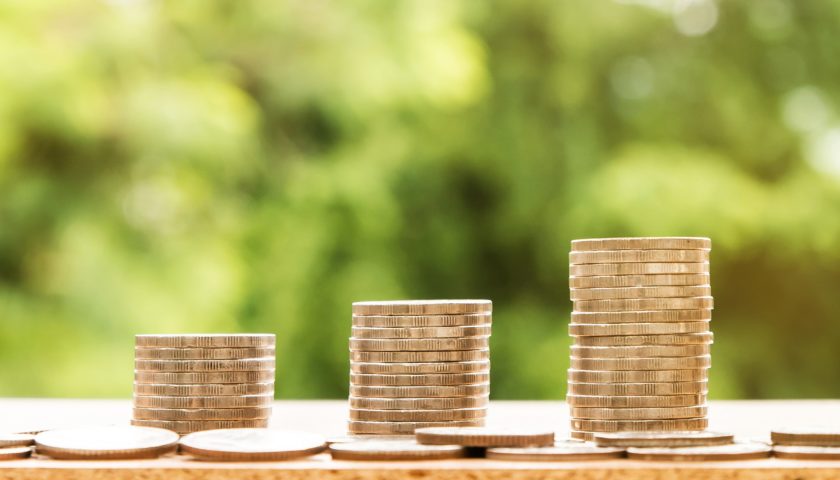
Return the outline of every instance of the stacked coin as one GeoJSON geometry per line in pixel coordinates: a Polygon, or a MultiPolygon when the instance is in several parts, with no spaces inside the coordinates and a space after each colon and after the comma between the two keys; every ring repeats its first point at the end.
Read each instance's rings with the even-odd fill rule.
{"type": "Polygon", "coordinates": [[[489,300],[425,300],[416,301],[357,302],[353,304],[352,333],[350,340],[350,417],[348,430],[351,434],[410,435],[416,428],[436,426],[483,426],[489,399],[489,344],[492,304],[489,300]]]}
{"type": "Polygon", "coordinates": [[[133,425],[165,428],[183,434],[204,430],[227,428],[267,427],[274,395],[275,359],[275,334],[191,334],[187,335],[136,335],[133,425]]]}
{"type": "Polygon", "coordinates": [[[570,408],[573,437],[590,440],[595,432],[648,431],[699,431],[707,427],[706,393],[712,336],[709,326],[713,304],[709,272],[710,239],[690,237],[650,237],[573,240],[570,256],[570,288],[574,309],[569,330],[573,340],[567,399],[570,408]]]}

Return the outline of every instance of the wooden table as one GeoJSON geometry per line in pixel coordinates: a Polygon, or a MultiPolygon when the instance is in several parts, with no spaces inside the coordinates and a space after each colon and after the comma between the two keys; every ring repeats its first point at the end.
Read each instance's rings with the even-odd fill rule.
{"type": "MultiPolygon", "coordinates": [[[[41,457],[24,460],[0,462],[0,479],[169,479],[241,479],[256,480],[278,478],[294,480],[315,478],[350,480],[396,478],[429,479],[588,479],[836,479],[840,478],[840,461],[802,461],[775,459],[733,462],[681,463],[642,462],[623,459],[595,462],[516,462],[479,459],[415,462],[367,462],[333,461],[327,453],[304,460],[268,463],[221,463],[201,462],[178,456],[136,461],[59,461],[41,457]]],[[[833,419],[840,424],[840,401],[716,401],[710,407],[710,429],[733,432],[744,438],[766,439],[770,428],[775,425],[817,425],[833,419]]],[[[82,400],[0,399],[0,431],[16,431],[65,426],[127,424],[131,408],[129,400],[82,400]]],[[[306,430],[330,435],[343,433],[347,412],[346,401],[278,401],[275,406],[271,427],[306,430]]],[[[554,425],[561,436],[568,430],[567,407],[561,402],[496,402],[491,405],[488,423],[492,425],[554,425]]]]}

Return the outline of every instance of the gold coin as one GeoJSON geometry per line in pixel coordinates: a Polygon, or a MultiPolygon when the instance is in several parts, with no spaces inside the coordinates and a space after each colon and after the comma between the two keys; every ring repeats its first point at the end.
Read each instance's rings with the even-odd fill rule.
{"type": "Polygon", "coordinates": [[[570,407],[570,416],[577,419],[614,420],[641,420],[676,419],[705,417],[709,411],[706,405],[696,405],[695,406],[677,407],[620,408],[578,407],[570,407]]]}
{"type": "Polygon", "coordinates": [[[659,420],[600,420],[576,419],[572,418],[572,429],[593,432],[641,431],[668,431],[675,430],[680,431],[703,430],[707,428],[709,421],[705,418],[657,419],[659,420]]]}
{"type": "Polygon", "coordinates": [[[489,383],[484,384],[441,386],[370,386],[350,385],[350,396],[385,398],[420,398],[443,397],[468,397],[489,394],[489,383]]]}
{"type": "Polygon", "coordinates": [[[707,273],[699,273],[697,274],[660,274],[638,275],[619,275],[589,276],[579,277],[573,276],[569,278],[569,288],[584,289],[617,288],[641,287],[710,285],[710,275],[707,273]]]}
{"type": "Polygon", "coordinates": [[[349,342],[351,351],[435,351],[458,350],[472,350],[485,349],[489,348],[489,336],[481,336],[479,337],[452,338],[418,339],[362,339],[350,337],[349,342]]]}
{"type": "Polygon", "coordinates": [[[641,358],[578,358],[572,357],[570,360],[570,367],[574,369],[585,370],[667,370],[684,369],[707,368],[711,366],[711,358],[709,354],[704,356],[688,357],[663,357],[641,358]]]}
{"type": "Polygon", "coordinates": [[[698,263],[610,263],[588,264],[576,264],[570,265],[570,276],[580,277],[595,276],[636,275],[691,274],[709,273],[710,269],[709,262],[700,262],[698,263]]]}
{"type": "Polygon", "coordinates": [[[771,457],[772,449],[769,445],[757,442],[737,443],[725,445],[694,447],[664,448],[627,448],[627,454],[630,459],[661,461],[717,461],[758,459],[771,457]]]}
{"type": "Polygon", "coordinates": [[[275,347],[275,334],[155,334],[135,335],[135,343],[137,347],[183,347],[224,348],[261,347],[275,347]]]}
{"type": "Polygon", "coordinates": [[[573,395],[606,396],[631,396],[635,395],[644,396],[673,395],[708,393],[708,385],[707,381],[697,381],[695,382],[674,382],[652,383],[626,383],[606,384],[590,383],[568,382],[568,393],[573,395]]]}
{"type": "Polygon", "coordinates": [[[569,253],[570,264],[576,265],[583,264],[604,264],[627,263],[692,263],[709,262],[710,250],[671,250],[610,250],[588,251],[573,251],[569,253]]]}
{"type": "Polygon", "coordinates": [[[470,408],[485,407],[489,404],[489,395],[485,395],[469,397],[456,397],[448,398],[444,397],[434,398],[381,398],[349,397],[350,408],[377,410],[436,410],[470,408]]]}
{"type": "Polygon", "coordinates": [[[144,360],[221,360],[275,357],[275,349],[271,347],[216,348],[189,348],[177,347],[173,348],[151,347],[137,347],[135,350],[135,359],[144,360]]]}
{"type": "Polygon", "coordinates": [[[421,445],[412,440],[406,441],[368,441],[330,444],[330,451],[334,459],[347,460],[381,461],[450,459],[465,457],[465,451],[463,447],[452,445],[421,445]]]}
{"type": "Polygon", "coordinates": [[[181,451],[199,459],[215,461],[233,461],[250,462],[285,460],[309,456],[325,451],[327,447],[326,440],[323,436],[307,432],[260,428],[237,428],[203,431],[189,434],[182,438],[180,444],[181,451]]]}
{"type": "Polygon", "coordinates": [[[582,370],[568,369],[568,381],[587,383],[652,383],[675,382],[683,382],[707,380],[709,371],[705,368],[698,368],[696,369],[658,370],[622,370],[602,371],[582,370]]]}
{"type": "Polygon", "coordinates": [[[0,433],[0,448],[20,447],[24,447],[33,445],[35,436],[31,434],[11,433],[0,433]]]}
{"type": "Polygon", "coordinates": [[[131,419],[131,424],[137,426],[142,426],[153,427],[170,430],[181,434],[207,430],[235,428],[268,428],[269,418],[263,418],[261,419],[239,420],[212,420],[190,421],[150,420],[131,419]]]}
{"type": "Polygon", "coordinates": [[[570,432],[570,438],[576,441],[592,442],[594,438],[594,433],[590,432],[584,432],[572,430],[570,432]]]}
{"type": "Polygon", "coordinates": [[[350,379],[351,383],[357,385],[386,386],[417,386],[440,385],[468,385],[489,382],[490,377],[489,373],[474,373],[440,374],[400,375],[360,374],[350,373],[350,379]]]}
{"type": "Polygon", "coordinates": [[[705,332],[693,334],[640,335],[600,336],[575,337],[575,344],[582,346],[634,346],[657,345],[686,345],[709,344],[713,343],[713,336],[712,332],[705,332]]]}
{"type": "Polygon", "coordinates": [[[179,438],[176,433],[158,428],[147,428],[135,426],[96,427],[49,430],[38,434],[35,439],[37,452],[57,459],[75,460],[79,459],[129,459],[154,458],[176,450],[179,438]]]}
{"type": "Polygon", "coordinates": [[[418,328],[441,327],[472,326],[488,326],[492,324],[492,313],[481,313],[479,314],[437,315],[404,315],[399,316],[379,315],[378,316],[372,315],[365,316],[353,315],[352,320],[352,326],[357,327],[380,328],[418,328]]]}
{"type": "Polygon", "coordinates": [[[610,324],[633,323],[654,323],[710,321],[712,312],[710,309],[694,309],[690,310],[674,310],[607,312],[572,312],[572,322],[575,324],[610,324]]]}
{"type": "Polygon", "coordinates": [[[134,392],[136,396],[226,396],[274,394],[274,381],[262,383],[220,384],[197,384],[193,385],[185,384],[134,384],[134,392]]]}
{"type": "Polygon", "coordinates": [[[133,408],[133,418],[136,420],[168,420],[179,421],[202,420],[241,420],[262,419],[269,418],[271,414],[271,406],[266,407],[252,407],[230,408],[219,409],[215,408],[203,409],[180,409],[158,408],[133,408]]]}
{"type": "Polygon", "coordinates": [[[274,400],[274,394],[266,394],[264,395],[222,396],[135,396],[133,403],[135,407],[156,408],[173,408],[180,409],[187,408],[191,409],[198,408],[209,408],[224,409],[245,407],[270,406],[274,400]]]}
{"type": "Polygon", "coordinates": [[[481,336],[489,336],[492,328],[488,325],[478,325],[476,326],[437,327],[402,328],[388,327],[383,328],[379,327],[352,327],[352,336],[356,338],[367,339],[414,339],[437,338],[457,338],[481,336]]]}
{"type": "Polygon", "coordinates": [[[144,384],[200,384],[205,383],[210,384],[214,383],[219,384],[260,383],[274,380],[275,370],[246,371],[204,372],[161,372],[135,371],[135,383],[144,384]]]}
{"type": "Polygon", "coordinates": [[[658,323],[631,323],[609,324],[569,324],[569,336],[608,336],[641,335],[679,334],[692,333],[701,333],[709,331],[710,322],[706,321],[698,322],[680,322],[658,323]]]}
{"type": "Polygon", "coordinates": [[[349,418],[355,421],[421,422],[435,422],[459,420],[469,420],[485,418],[487,414],[487,409],[483,407],[479,408],[452,409],[436,410],[373,410],[357,409],[351,408],[349,418]]]}
{"type": "Polygon", "coordinates": [[[427,373],[440,374],[482,372],[488,372],[490,368],[490,361],[483,361],[459,362],[438,362],[416,363],[373,363],[351,362],[350,370],[355,373],[372,374],[423,374],[427,373]]]}
{"type": "Polygon", "coordinates": [[[139,371],[170,372],[206,372],[239,371],[270,370],[274,369],[275,365],[275,357],[268,357],[266,358],[240,359],[230,360],[135,360],[135,369],[139,371]]]}
{"type": "Polygon", "coordinates": [[[776,445],[807,446],[840,447],[840,429],[830,426],[811,426],[803,428],[775,428],[771,430],[771,437],[772,443],[776,445]]]}
{"type": "Polygon", "coordinates": [[[476,427],[484,425],[484,418],[473,420],[437,422],[382,422],[348,421],[348,432],[356,434],[383,434],[390,435],[413,434],[417,428],[423,428],[443,426],[476,427]]]}
{"type": "Polygon", "coordinates": [[[468,299],[464,300],[414,300],[380,301],[354,302],[352,308],[352,314],[357,315],[373,315],[377,316],[388,315],[445,315],[487,313],[492,311],[492,302],[488,300],[477,300],[468,299]]]}
{"type": "Polygon", "coordinates": [[[571,355],[577,358],[631,358],[654,357],[690,357],[710,354],[710,345],[706,344],[694,344],[692,345],[678,345],[674,346],[668,345],[638,346],[608,346],[604,347],[594,346],[587,346],[571,345],[571,355]]]}
{"type": "Polygon", "coordinates": [[[416,439],[418,443],[430,445],[459,445],[467,447],[543,447],[552,446],[555,442],[554,430],[548,429],[516,428],[470,427],[453,427],[434,427],[419,429],[415,432],[416,439]]]}
{"type": "Polygon", "coordinates": [[[688,394],[684,395],[631,396],[593,396],[567,395],[566,400],[567,404],[573,407],[629,408],[674,407],[689,406],[703,404],[706,402],[706,395],[702,394],[688,394]]]}
{"type": "Polygon", "coordinates": [[[507,448],[489,448],[486,452],[486,458],[513,461],[593,461],[614,458],[620,458],[624,456],[624,449],[620,448],[601,447],[588,443],[577,441],[556,442],[553,446],[543,447],[507,448]]]}
{"type": "Polygon", "coordinates": [[[693,432],[632,432],[598,433],[594,434],[595,443],[602,446],[623,447],[658,447],[665,448],[725,445],[734,443],[734,434],[708,431],[695,431],[693,432]]]}
{"type": "Polygon", "coordinates": [[[359,351],[350,351],[350,362],[380,363],[416,363],[439,362],[457,362],[490,360],[489,348],[473,350],[426,351],[383,351],[379,352],[359,351]]]}
{"type": "Polygon", "coordinates": [[[709,296],[704,297],[670,298],[650,298],[628,299],[596,300],[581,300],[572,302],[575,310],[581,312],[599,312],[622,311],[653,310],[674,310],[697,309],[713,309],[713,298],[709,296]]]}
{"type": "Polygon", "coordinates": [[[786,446],[778,445],[773,447],[773,452],[775,456],[779,458],[805,460],[840,460],[840,447],[799,446],[786,446]]]}
{"type": "Polygon", "coordinates": [[[620,299],[661,298],[698,297],[711,296],[711,287],[708,285],[698,285],[696,286],[666,286],[611,288],[570,289],[570,296],[571,300],[597,300],[620,299]]]}
{"type": "Polygon", "coordinates": [[[31,456],[33,449],[29,446],[24,447],[8,447],[0,448],[0,461],[12,460],[19,459],[29,458],[31,456]]]}
{"type": "Polygon", "coordinates": [[[574,251],[626,250],[672,249],[677,250],[707,250],[711,249],[711,239],[704,237],[625,237],[623,238],[608,238],[582,239],[572,240],[570,248],[574,251]]]}
{"type": "Polygon", "coordinates": [[[326,441],[328,445],[343,443],[352,443],[361,442],[382,441],[386,442],[407,441],[414,443],[414,434],[396,435],[366,434],[347,434],[345,435],[338,435],[327,437],[326,441]]]}

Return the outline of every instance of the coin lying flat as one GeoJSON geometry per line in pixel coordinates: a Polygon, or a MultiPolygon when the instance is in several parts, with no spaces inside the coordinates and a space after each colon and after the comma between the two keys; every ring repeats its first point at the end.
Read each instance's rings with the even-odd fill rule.
{"type": "Polygon", "coordinates": [[[393,422],[439,422],[455,420],[469,420],[482,418],[486,417],[487,411],[486,407],[481,407],[477,408],[450,409],[438,410],[379,410],[359,409],[351,408],[349,417],[351,420],[393,422]]]}
{"type": "Polygon", "coordinates": [[[0,433],[0,448],[18,447],[33,446],[35,436],[30,434],[10,433],[0,433]]]}
{"type": "Polygon", "coordinates": [[[574,324],[600,324],[623,323],[652,323],[709,321],[712,316],[712,309],[688,309],[683,310],[633,311],[603,312],[572,312],[571,319],[574,324]]]}
{"type": "Polygon", "coordinates": [[[427,460],[461,458],[465,456],[465,451],[464,447],[453,445],[421,445],[412,440],[407,441],[368,441],[330,444],[330,451],[334,459],[347,460],[384,461],[407,460],[427,460]]]}
{"type": "Polygon", "coordinates": [[[771,456],[772,449],[769,445],[757,442],[735,443],[727,445],[692,447],[664,448],[627,448],[627,456],[632,459],[660,461],[717,461],[740,460],[767,458],[771,456]]]}
{"type": "Polygon", "coordinates": [[[606,347],[571,345],[571,354],[578,358],[631,358],[654,357],[692,357],[706,355],[710,353],[710,344],[690,344],[688,345],[666,346],[665,345],[643,346],[610,346],[606,347]]]}
{"type": "Polygon", "coordinates": [[[683,395],[632,396],[592,396],[570,395],[566,397],[567,404],[574,407],[630,408],[669,407],[678,407],[704,404],[706,401],[706,395],[702,394],[687,394],[683,395]]]}
{"type": "Polygon", "coordinates": [[[489,395],[485,395],[478,396],[464,397],[416,398],[382,398],[350,397],[349,402],[351,408],[375,410],[438,410],[467,408],[486,407],[489,403],[489,395]]]}
{"type": "Polygon", "coordinates": [[[445,386],[370,386],[350,385],[350,395],[361,397],[394,398],[419,398],[442,397],[455,397],[484,395],[489,393],[489,383],[482,384],[445,386]]]}
{"type": "Polygon", "coordinates": [[[240,359],[226,360],[135,360],[135,370],[140,371],[167,372],[205,372],[228,371],[244,371],[273,370],[275,365],[275,357],[268,357],[266,358],[240,359]]]}
{"type": "Polygon", "coordinates": [[[598,433],[594,434],[595,442],[601,446],[624,447],[659,447],[663,448],[725,445],[734,443],[734,434],[708,431],[680,432],[632,432],[598,433]]]}
{"type": "Polygon", "coordinates": [[[170,430],[180,433],[217,429],[244,428],[263,428],[268,427],[269,420],[266,418],[261,419],[241,420],[210,420],[188,421],[152,420],[131,419],[131,424],[137,426],[153,427],[170,430]]]}
{"type": "Polygon", "coordinates": [[[789,446],[777,445],[773,447],[773,455],[779,458],[807,460],[840,460],[840,447],[801,446],[789,446]]]}
{"type": "Polygon", "coordinates": [[[426,351],[379,351],[375,352],[365,351],[350,351],[350,360],[354,362],[381,363],[415,363],[438,362],[456,362],[490,360],[489,347],[475,350],[426,351]]]}
{"type": "Polygon", "coordinates": [[[152,408],[133,408],[133,418],[139,420],[173,420],[177,421],[200,420],[241,420],[262,419],[270,417],[271,413],[271,406],[266,407],[252,407],[230,408],[222,409],[218,408],[196,409],[152,408]]]}
{"type": "Polygon", "coordinates": [[[571,300],[595,300],[618,299],[652,298],[702,297],[711,295],[711,287],[708,285],[698,285],[696,286],[663,286],[641,287],[601,288],[580,289],[572,288],[570,291],[571,300]]]}
{"type": "Polygon", "coordinates": [[[489,448],[486,452],[486,457],[492,459],[518,461],[581,461],[598,460],[624,457],[625,450],[621,448],[601,447],[588,443],[577,441],[556,442],[553,446],[541,447],[509,448],[489,448]]]}
{"type": "Polygon", "coordinates": [[[682,334],[709,332],[709,321],[700,321],[698,322],[679,322],[657,323],[632,323],[610,324],[569,324],[569,336],[608,336],[641,335],[682,334]]]}
{"type": "Polygon", "coordinates": [[[366,351],[434,351],[457,350],[472,350],[485,349],[489,348],[489,336],[479,336],[477,337],[451,338],[421,339],[363,339],[351,337],[349,341],[351,351],[357,350],[366,351]]]}
{"type": "Polygon", "coordinates": [[[711,355],[702,355],[704,356],[686,357],[663,357],[641,358],[578,358],[572,357],[570,360],[570,367],[574,369],[587,370],[660,370],[683,369],[706,368],[711,366],[711,355]]]}
{"type": "Polygon", "coordinates": [[[574,407],[569,408],[571,416],[577,419],[616,420],[641,420],[670,419],[695,418],[707,415],[709,409],[704,405],[696,406],[672,407],[634,408],[574,407]]]}
{"type": "Polygon", "coordinates": [[[326,439],[328,445],[343,443],[368,442],[373,441],[381,441],[390,443],[397,441],[409,441],[414,444],[414,434],[398,435],[359,434],[347,434],[345,435],[337,435],[331,436],[326,439]]]}
{"type": "Polygon", "coordinates": [[[135,407],[178,409],[198,409],[202,408],[225,409],[231,409],[243,407],[263,407],[270,406],[274,400],[274,394],[267,394],[263,395],[221,396],[182,396],[178,397],[164,396],[135,396],[133,402],[135,407]]]}
{"type": "Polygon", "coordinates": [[[707,273],[698,273],[696,274],[672,274],[630,275],[610,275],[600,276],[578,277],[573,276],[569,278],[569,284],[570,288],[586,289],[587,288],[612,288],[635,287],[658,286],[704,285],[710,284],[710,275],[707,273]]]}
{"type": "Polygon", "coordinates": [[[275,343],[275,334],[174,334],[170,335],[164,334],[135,335],[135,343],[137,347],[184,347],[223,348],[260,347],[273,347],[275,343]]]}
{"type": "Polygon", "coordinates": [[[230,396],[274,394],[274,382],[260,383],[222,384],[143,384],[135,383],[134,388],[134,392],[135,396],[230,396]]]}
{"type": "Polygon", "coordinates": [[[29,445],[24,447],[6,447],[0,448],[0,461],[20,459],[28,458],[31,456],[33,449],[29,445]]]}
{"type": "Polygon", "coordinates": [[[202,384],[200,383],[213,384],[261,383],[264,382],[273,381],[275,377],[275,372],[272,368],[268,370],[248,371],[203,372],[163,372],[135,371],[135,382],[139,384],[202,384]]]}
{"type": "Polygon", "coordinates": [[[520,428],[465,427],[434,427],[418,429],[415,434],[418,443],[430,445],[459,445],[467,447],[545,447],[554,445],[555,441],[554,431],[546,429],[520,428]]]}
{"type": "Polygon", "coordinates": [[[706,380],[708,376],[708,369],[704,368],[695,369],[657,370],[609,370],[605,371],[568,369],[567,378],[570,382],[592,383],[653,383],[676,382],[690,382],[706,380]]]}
{"type": "Polygon", "coordinates": [[[445,374],[394,375],[372,374],[362,374],[350,373],[350,380],[353,384],[361,386],[415,386],[434,385],[438,386],[451,385],[469,385],[489,382],[490,378],[489,373],[467,373],[445,374]]]}
{"type": "Polygon", "coordinates": [[[478,300],[466,299],[464,300],[409,300],[354,302],[352,308],[352,314],[357,315],[443,315],[464,314],[484,313],[492,311],[492,302],[488,300],[478,300]]]}
{"type": "Polygon", "coordinates": [[[137,347],[135,350],[135,358],[139,360],[221,360],[275,357],[275,349],[271,347],[214,348],[187,348],[177,347],[173,348],[153,347],[137,347]]]}
{"type": "Polygon", "coordinates": [[[604,420],[574,419],[571,420],[573,429],[594,432],[640,431],[660,431],[679,430],[683,431],[700,430],[706,429],[708,425],[708,420],[704,418],[660,419],[654,420],[604,420]]]}
{"type": "Polygon", "coordinates": [[[465,326],[489,326],[492,322],[492,315],[489,313],[445,315],[402,315],[398,316],[382,315],[371,315],[365,316],[353,315],[352,320],[352,326],[357,327],[402,328],[444,327],[465,326]]]}
{"type": "Polygon", "coordinates": [[[479,427],[484,425],[484,418],[472,420],[436,422],[388,422],[366,421],[348,421],[348,432],[358,434],[413,434],[418,429],[422,428],[448,426],[463,427],[479,427]]]}
{"type": "Polygon", "coordinates": [[[437,362],[415,363],[375,363],[351,362],[350,369],[352,373],[371,374],[424,374],[428,373],[435,374],[469,373],[474,372],[488,372],[490,367],[490,362],[486,360],[482,361],[458,362],[437,362]]]}
{"type": "Polygon", "coordinates": [[[648,250],[610,250],[588,251],[573,251],[569,253],[570,264],[574,265],[585,264],[644,263],[692,263],[709,262],[710,250],[680,250],[670,249],[658,250],[650,249],[648,250]]]}
{"type": "Polygon", "coordinates": [[[627,383],[605,384],[568,382],[568,393],[575,395],[581,395],[596,396],[601,395],[614,396],[629,396],[638,395],[643,396],[674,395],[708,393],[708,381],[697,381],[695,382],[640,383],[627,383]]]}
{"type": "Polygon", "coordinates": [[[483,336],[489,336],[492,328],[488,325],[477,325],[475,326],[438,327],[404,328],[356,327],[352,327],[352,336],[356,338],[365,339],[413,339],[436,338],[453,338],[483,336]]]}
{"type": "Polygon", "coordinates": [[[586,432],[571,430],[569,434],[570,438],[574,441],[579,441],[590,442],[594,441],[594,433],[590,432],[586,432]]]}
{"type": "Polygon", "coordinates": [[[674,310],[697,309],[713,309],[713,297],[709,296],[704,297],[668,298],[640,298],[620,299],[598,300],[577,300],[573,302],[575,311],[584,312],[638,311],[651,310],[674,310]]]}
{"type": "Polygon", "coordinates": [[[803,428],[776,428],[771,431],[771,439],[773,444],[778,445],[805,446],[840,447],[840,427],[828,426],[814,426],[803,428]]]}
{"type": "Polygon", "coordinates": [[[710,273],[709,262],[687,263],[611,263],[589,264],[571,264],[569,270],[571,276],[579,277],[590,276],[614,276],[629,275],[672,274],[695,274],[710,273]]]}
{"type": "Polygon", "coordinates": [[[79,460],[128,459],[153,458],[176,450],[179,438],[175,432],[162,429],[133,426],[123,426],[119,427],[102,427],[63,429],[51,430],[38,434],[35,439],[37,452],[57,459],[79,460]]]}
{"type": "Polygon", "coordinates": [[[327,445],[324,437],[313,433],[261,428],[237,428],[233,429],[209,430],[189,434],[182,438],[180,443],[181,451],[203,460],[220,461],[267,461],[284,460],[313,455],[326,450],[327,445]]]}
{"type": "Polygon", "coordinates": [[[576,337],[575,342],[581,346],[631,346],[654,345],[678,345],[701,344],[708,344],[712,343],[714,337],[711,331],[702,333],[690,334],[648,335],[601,336],[576,337]]]}
{"type": "Polygon", "coordinates": [[[619,237],[615,238],[606,238],[582,239],[572,240],[570,248],[574,251],[583,251],[640,249],[664,249],[689,250],[694,249],[703,250],[707,250],[711,249],[711,239],[704,237],[619,237]]]}

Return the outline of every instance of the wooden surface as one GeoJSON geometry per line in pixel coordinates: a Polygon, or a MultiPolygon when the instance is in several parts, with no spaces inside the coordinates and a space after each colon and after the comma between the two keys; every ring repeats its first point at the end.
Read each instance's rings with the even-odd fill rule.
{"type": "MultiPolygon", "coordinates": [[[[180,456],[138,461],[59,461],[41,457],[24,460],[0,462],[0,479],[219,479],[383,479],[387,478],[440,479],[577,479],[835,479],[840,478],[840,461],[802,461],[775,459],[733,462],[681,463],[642,462],[621,459],[598,462],[515,462],[480,459],[416,462],[366,462],[332,461],[327,453],[298,461],[263,463],[221,463],[199,462],[180,456]]],[[[720,401],[710,403],[710,429],[733,432],[744,438],[767,439],[770,427],[778,425],[820,425],[832,421],[840,425],[840,401],[720,401]]],[[[127,424],[130,417],[130,400],[80,400],[0,399],[0,432],[86,425],[127,424]]],[[[279,401],[275,405],[271,428],[303,429],[328,435],[342,434],[347,412],[346,401],[279,401]]],[[[488,421],[490,425],[550,425],[556,427],[559,437],[568,431],[567,407],[561,402],[493,402],[488,421]]]]}

